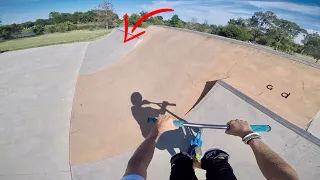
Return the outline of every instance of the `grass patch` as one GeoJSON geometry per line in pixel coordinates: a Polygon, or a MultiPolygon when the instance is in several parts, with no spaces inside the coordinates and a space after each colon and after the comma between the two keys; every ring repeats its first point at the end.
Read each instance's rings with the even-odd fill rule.
{"type": "Polygon", "coordinates": [[[28,33],[33,32],[33,29],[29,28],[31,29],[24,29],[20,32],[23,33],[28,33]]]}
{"type": "MultiPolygon", "coordinates": [[[[311,56],[306,55],[297,53],[293,53],[292,55],[298,57],[303,59],[312,63],[315,63],[316,64],[316,59],[315,59],[311,56]]],[[[258,45],[264,47],[267,49],[273,50],[275,49],[269,46],[258,45]]],[[[320,64],[320,60],[319,62],[317,64],[320,64]]],[[[291,55],[292,54],[289,54],[287,55],[291,55]]],[[[286,53],[284,52],[283,52],[281,53],[286,53]]],[[[279,52],[281,52],[280,50],[279,52]]]]}
{"type": "Polygon", "coordinates": [[[101,29],[99,30],[95,30],[91,31],[85,30],[77,30],[64,33],[55,33],[49,34],[33,37],[17,39],[0,42],[0,50],[5,51],[10,51],[24,49],[37,47],[68,43],[79,42],[90,41],[98,39],[103,36],[111,32],[113,30],[111,29],[107,30],[105,29],[101,29]]]}
{"type": "Polygon", "coordinates": [[[309,56],[301,54],[295,53],[294,55],[298,57],[302,58],[308,61],[315,63],[316,62],[316,58],[315,60],[312,56],[309,56]]]}

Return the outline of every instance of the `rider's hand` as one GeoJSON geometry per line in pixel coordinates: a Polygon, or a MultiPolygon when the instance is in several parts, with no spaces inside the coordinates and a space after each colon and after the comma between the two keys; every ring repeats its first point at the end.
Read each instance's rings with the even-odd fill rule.
{"type": "Polygon", "coordinates": [[[248,121],[241,120],[235,119],[237,120],[231,120],[231,121],[227,123],[230,127],[229,129],[225,131],[225,133],[231,135],[238,136],[242,138],[250,133],[252,133],[253,132],[250,126],[247,122],[248,121]]]}
{"type": "Polygon", "coordinates": [[[154,131],[158,131],[156,132],[160,135],[165,132],[168,131],[178,129],[178,127],[174,126],[173,121],[175,120],[172,117],[164,115],[159,115],[157,122],[153,130],[154,131]]]}

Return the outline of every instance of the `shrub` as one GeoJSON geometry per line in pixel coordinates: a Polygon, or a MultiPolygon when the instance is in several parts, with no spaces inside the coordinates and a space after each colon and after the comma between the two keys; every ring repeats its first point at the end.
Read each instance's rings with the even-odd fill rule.
{"type": "Polygon", "coordinates": [[[144,22],[141,24],[141,28],[146,28],[150,25],[148,24],[150,23],[144,22]]]}
{"type": "Polygon", "coordinates": [[[95,28],[91,27],[90,26],[89,31],[93,31],[94,29],[95,28]]]}
{"type": "Polygon", "coordinates": [[[67,26],[63,23],[59,23],[58,25],[57,23],[56,29],[57,27],[57,32],[59,32],[63,33],[67,31],[67,26]]]}
{"type": "Polygon", "coordinates": [[[218,31],[218,35],[222,36],[239,40],[243,41],[247,41],[251,39],[252,37],[248,28],[246,27],[232,25],[228,25],[224,27],[223,27],[219,33],[218,31]]]}
{"type": "Polygon", "coordinates": [[[42,35],[44,31],[44,27],[42,26],[37,25],[37,26],[34,27],[33,32],[37,35],[42,35]]]}
{"type": "Polygon", "coordinates": [[[56,25],[56,28],[57,32],[61,32],[61,33],[69,31],[72,31],[78,29],[77,25],[74,24],[70,22],[63,22],[65,23],[60,23],[56,25]]]}
{"type": "Polygon", "coordinates": [[[10,39],[12,34],[13,34],[13,32],[12,27],[11,27],[7,25],[3,26],[0,26],[0,38],[6,39],[10,39]]]}
{"type": "Polygon", "coordinates": [[[49,25],[45,26],[45,32],[46,30],[49,34],[50,33],[58,32],[56,25],[49,25]]]}
{"type": "Polygon", "coordinates": [[[70,22],[67,22],[65,23],[67,27],[67,31],[70,31],[77,30],[78,27],[76,27],[78,26],[70,22]]]}
{"type": "Polygon", "coordinates": [[[105,27],[105,25],[101,24],[97,24],[92,23],[88,24],[78,24],[78,29],[83,30],[90,30],[91,28],[94,29],[104,29],[105,27]]]}
{"type": "Polygon", "coordinates": [[[117,20],[116,25],[117,23],[117,27],[121,26],[123,24],[123,20],[119,20],[121,19],[117,20]]]}

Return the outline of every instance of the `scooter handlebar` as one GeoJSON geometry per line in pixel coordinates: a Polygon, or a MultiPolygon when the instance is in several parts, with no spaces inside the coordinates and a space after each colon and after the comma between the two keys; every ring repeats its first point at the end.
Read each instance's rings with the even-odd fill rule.
{"type": "MultiPolygon", "coordinates": [[[[255,132],[267,132],[271,131],[271,126],[267,125],[250,125],[251,129],[255,132]]],[[[228,125],[206,125],[196,124],[192,124],[192,127],[206,128],[219,129],[228,129],[231,127],[228,125]],[[218,128],[214,127],[216,126],[220,127],[218,128]]],[[[175,126],[177,127],[181,127],[185,125],[185,126],[191,126],[191,124],[189,125],[187,122],[186,125],[184,121],[175,120],[174,123],[175,126]]],[[[156,120],[158,119],[149,117],[148,119],[148,123],[153,124],[154,124],[158,121],[156,120]]]]}

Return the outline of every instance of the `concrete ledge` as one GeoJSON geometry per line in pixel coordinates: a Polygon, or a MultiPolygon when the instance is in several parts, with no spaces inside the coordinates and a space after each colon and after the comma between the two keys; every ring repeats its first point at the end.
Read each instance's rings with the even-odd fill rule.
{"type": "Polygon", "coordinates": [[[312,121],[308,129],[306,130],[318,138],[320,138],[320,110],[315,116],[312,121]]]}
{"type": "MultiPolygon", "coordinates": [[[[139,33],[143,31],[144,30],[146,29],[142,28],[137,28],[136,31],[136,33],[139,33]]],[[[128,34],[132,36],[136,35],[132,33],[131,32],[132,27],[129,27],[128,34]]],[[[125,32],[124,28],[122,27],[121,27],[117,28],[117,29],[123,32],[125,32]]],[[[141,39],[142,39],[140,36],[136,38],[141,39]]]]}
{"type": "Polygon", "coordinates": [[[255,101],[239,91],[226,83],[222,81],[217,81],[217,84],[219,84],[246,102],[250,104],[268,116],[281,124],[304,138],[317,145],[320,146],[320,139],[318,138],[320,133],[319,131],[320,127],[320,123],[319,119],[320,113],[318,113],[318,120],[312,128],[307,131],[304,130],[298,127],[281,117],[255,101]],[[315,130],[317,129],[319,130],[316,134],[315,130]]]}

